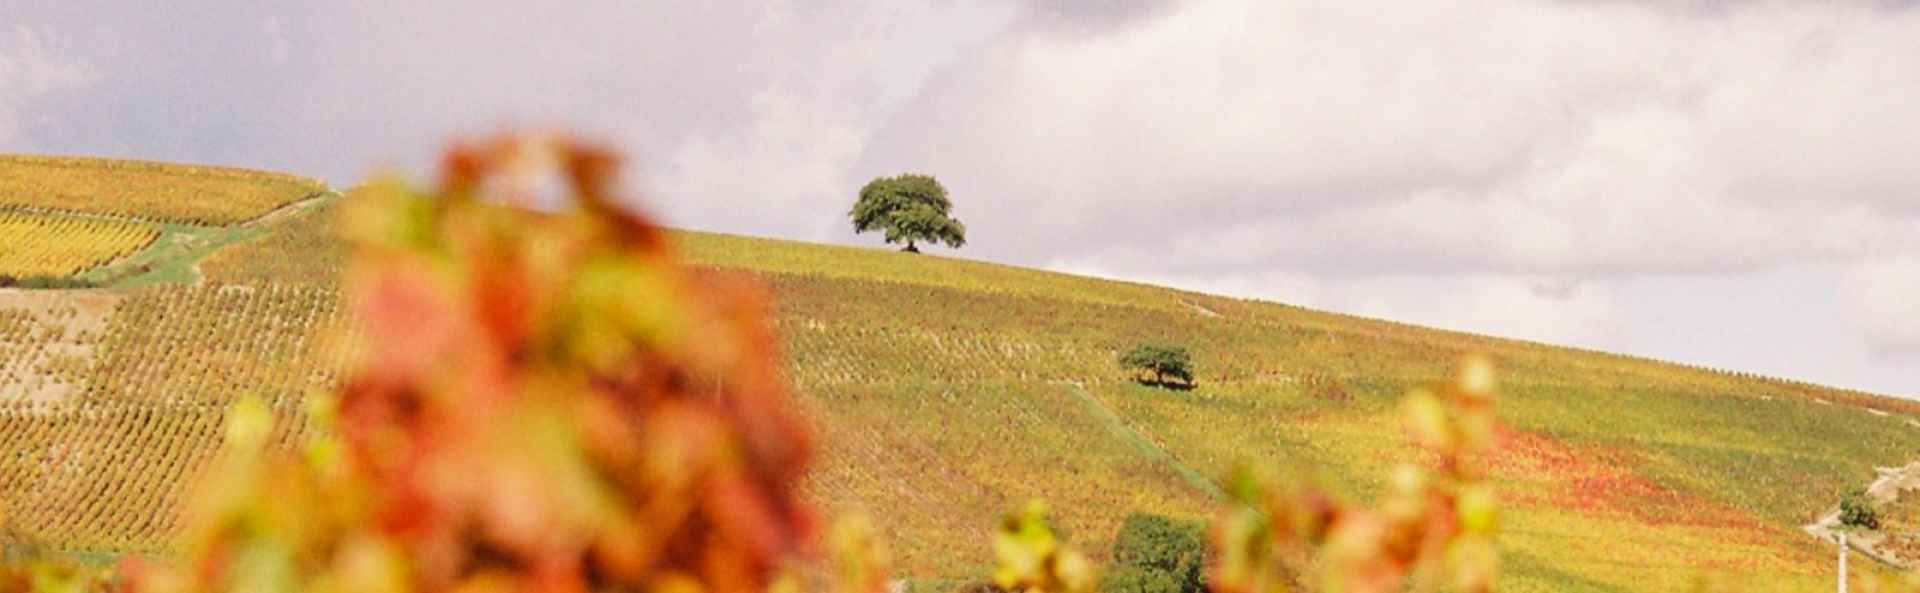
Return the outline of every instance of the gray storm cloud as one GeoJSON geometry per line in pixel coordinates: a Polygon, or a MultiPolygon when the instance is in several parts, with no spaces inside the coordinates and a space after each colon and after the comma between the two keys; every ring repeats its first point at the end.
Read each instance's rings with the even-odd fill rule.
{"type": "Polygon", "coordinates": [[[953,193],[975,257],[1147,280],[1480,331],[1645,353],[1917,394],[1920,287],[1909,281],[1920,246],[1920,169],[1905,162],[1920,151],[1920,11],[1899,3],[1489,1],[1421,4],[1154,0],[1080,3],[590,3],[539,12],[511,3],[182,4],[149,13],[77,3],[30,7],[0,39],[0,146],[11,150],[98,153],[291,169],[345,183],[383,163],[418,170],[446,137],[511,124],[578,127],[630,151],[640,168],[633,182],[655,209],[685,227],[855,243],[842,215],[856,188],[870,177],[910,170],[937,174],[953,193]],[[1741,345],[1701,346],[1762,309],[1715,307],[1703,292],[1812,321],[1783,325],[1766,340],[1802,345],[1792,360],[1741,345]],[[1695,318],[1707,330],[1682,334],[1662,320],[1695,318]]]}

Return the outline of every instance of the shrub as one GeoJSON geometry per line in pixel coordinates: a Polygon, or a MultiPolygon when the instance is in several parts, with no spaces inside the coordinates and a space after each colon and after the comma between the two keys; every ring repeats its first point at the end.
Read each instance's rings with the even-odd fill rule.
{"type": "Polygon", "coordinates": [[[1840,503],[1840,522],[1843,526],[1870,529],[1877,529],[1881,526],[1877,508],[1867,496],[1864,490],[1855,490],[1843,497],[1840,503]]]}
{"type": "Polygon", "coordinates": [[[1191,593],[1173,573],[1134,566],[1112,565],[1102,575],[1099,587],[1100,593],[1191,593]]]}
{"type": "Polygon", "coordinates": [[[1189,352],[1185,347],[1154,343],[1139,345],[1120,356],[1119,363],[1122,368],[1137,373],[1146,373],[1152,375],[1151,384],[1166,386],[1169,378],[1179,379],[1183,385],[1191,387],[1193,383],[1193,366],[1189,352]]]}
{"type": "Polygon", "coordinates": [[[1100,586],[1104,593],[1196,593],[1204,590],[1203,569],[1206,552],[1204,523],[1197,520],[1187,520],[1147,513],[1133,513],[1125,519],[1114,540],[1111,568],[1100,586]]]}
{"type": "Polygon", "coordinates": [[[954,593],[1008,593],[1008,590],[1003,588],[989,580],[990,581],[973,581],[965,583],[954,590],[954,593]]]}

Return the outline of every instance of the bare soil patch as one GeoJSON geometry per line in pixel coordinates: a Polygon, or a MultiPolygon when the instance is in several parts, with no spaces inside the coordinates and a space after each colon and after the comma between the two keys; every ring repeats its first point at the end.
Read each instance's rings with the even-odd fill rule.
{"type": "Polygon", "coordinates": [[[1198,303],[1183,300],[1182,303],[1197,313],[1205,317],[1214,318],[1219,318],[1223,316],[1215,311],[1198,303]]]}
{"type": "Polygon", "coordinates": [[[63,290],[57,291],[0,289],[0,403],[24,402],[40,405],[63,402],[78,388],[77,377],[90,363],[101,333],[120,298],[111,292],[87,290],[63,290]]]}

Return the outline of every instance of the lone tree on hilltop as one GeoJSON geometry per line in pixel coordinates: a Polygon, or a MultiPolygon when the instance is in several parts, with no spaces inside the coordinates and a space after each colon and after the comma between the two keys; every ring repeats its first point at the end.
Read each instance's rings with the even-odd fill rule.
{"type": "Polygon", "coordinates": [[[850,214],[856,234],[876,230],[884,231],[886,244],[906,242],[903,252],[919,253],[918,242],[941,243],[957,248],[965,244],[965,225],[950,216],[952,205],[943,186],[932,176],[908,173],[892,177],[878,177],[862,188],[850,214]]]}
{"type": "Polygon", "coordinates": [[[1147,373],[1152,375],[1151,385],[1169,386],[1168,378],[1179,379],[1184,386],[1193,387],[1193,367],[1189,351],[1183,347],[1153,343],[1138,346],[1120,356],[1119,363],[1122,368],[1137,373],[1147,373]]]}

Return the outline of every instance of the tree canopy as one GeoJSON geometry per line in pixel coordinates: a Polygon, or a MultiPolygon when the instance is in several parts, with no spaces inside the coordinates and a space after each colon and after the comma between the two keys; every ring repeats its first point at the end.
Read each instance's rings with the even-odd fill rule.
{"type": "Polygon", "coordinates": [[[1126,517],[1114,539],[1111,562],[1101,584],[1102,593],[1199,593],[1206,590],[1204,582],[1204,565],[1207,554],[1205,521],[1181,519],[1150,513],[1133,513],[1126,517]]]}
{"type": "Polygon", "coordinates": [[[1843,497],[1840,504],[1840,511],[1839,520],[1842,525],[1849,528],[1880,529],[1880,518],[1877,509],[1864,490],[1854,490],[1843,497]]]}
{"type": "Polygon", "coordinates": [[[1186,348],[1165,344],[1150,343],[1138,346],[1120,356],[1119,363],[1122,368],[1138,372],[1145,372],[1153,375],[1153,383],[1159,385],[1168,385],[1168,378],[1178,379],[1184,384],[1190,387],[1193,383],[1193,366],[1190,353],[1186,348]]]}
{"type": "Polygon", "coordinates": [[[863,187],[850,213],[856,234],[876,230],[884,231],[886,244],[907,243],[903,251],[918,253],[918,243],[946,244],[957,249],[965,244],[965,226],[951,216],[952,204],[944,187],[933,176],[909,173],[890,177],[876,178],[863,187]]]}

